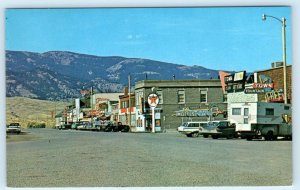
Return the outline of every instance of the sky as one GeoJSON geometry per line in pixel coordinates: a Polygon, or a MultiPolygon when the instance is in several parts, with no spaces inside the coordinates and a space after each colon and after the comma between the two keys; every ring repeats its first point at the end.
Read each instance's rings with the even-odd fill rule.
{"type": "Polygon", "coordinates": [[[38,52],[40,53],[59,50],[102,56],[120,56],[132,58],[143,58],[178,64],[202,66],[211,69],[233,71],[240,71],[245,70],[249,72],[271,68],[271,63],[275,61],[282,61],[282,23],[275,19],[268,16],[266,21],[262,21],[262,14],[274,16],[280,19],[284,16],[287,20],[286,28],[287,50],[287,64],[292,64],[291,43],[291,13],[292,9],[288,7],[210,7],[205,8],[104,8],[50,9],[5,9],[5,50],[12,50],[38,52]]]}

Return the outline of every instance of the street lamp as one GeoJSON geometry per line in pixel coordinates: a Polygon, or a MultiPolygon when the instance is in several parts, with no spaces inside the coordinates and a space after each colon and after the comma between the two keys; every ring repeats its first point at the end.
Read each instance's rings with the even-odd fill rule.
{"type": "Polygon", "coordinates": [[[284,103],[287,104],[287,84],[286,67],[286,20],[284,16],[281,20],[279,18],[269,15],[263,14],[262,16],[262,20],[265,21],[267,17],[273,18],[274,19],[278,21],[282,24],[282,42],[283,58],[283,70],[284,86],[284,103]]]}

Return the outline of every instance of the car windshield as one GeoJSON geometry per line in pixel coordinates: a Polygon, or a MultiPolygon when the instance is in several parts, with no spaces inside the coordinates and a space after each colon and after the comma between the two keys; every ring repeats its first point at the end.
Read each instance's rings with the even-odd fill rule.
{"type": "Polygon", "coordinates": [[[188,124],[187,123],[183,123],[182,126],[187,127],[188,124]]]}
{"type": "Polygon", "coordinates": [[[208,123],[200,123],[200,126],[203,127],[207,127],[208,123]]]}

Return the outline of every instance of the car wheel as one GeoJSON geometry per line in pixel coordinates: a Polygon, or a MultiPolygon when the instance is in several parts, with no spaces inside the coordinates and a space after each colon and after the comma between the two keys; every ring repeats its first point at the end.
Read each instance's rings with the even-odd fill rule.
{"type": "Polygon", "coordinates": [[[214,139],[218,139],[218,135],[212,135],[213,140],[214,139]]]}
{"type": "Polygon", "coordinates": [[[233,139],[233,134],[228,134],[227,137],[227,139],[233,139]]]}
{"type": "Polygon", "coordinates": [[[199,133],[197,132],[193,133],[192,132],[191,136],[194,137],[194,138],[199,136],[199,133]]]}
{"type": "Polygon", "coordinates": [[[192,134],[186,134],[187,137],[192,137],[192,134]]]}
{"type": "Polygon", "coordinates": [[[273,140],[274,136],[273,138],[273,132],[272,131],[268,131],[266,135],[264,137],[266,141],[268,141],[273,140]]]}

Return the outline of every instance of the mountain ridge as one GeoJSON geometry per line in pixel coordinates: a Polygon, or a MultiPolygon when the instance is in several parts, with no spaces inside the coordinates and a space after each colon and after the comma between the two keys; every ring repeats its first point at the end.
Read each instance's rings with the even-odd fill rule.
{"type": "Polygon", "coordinates": [[[49,100],[61,100],[80,96],[80,90],[89,88],[93,86],[97,92],[121,92],[128,82],[128,75],[131,75],[132,84],[140,80],[155,80],[171,80],[175,74],[176,79],[214,79],[218,77],[218,71],[195,65],[191,66],[176,64],[141,58],[128,58],[120,56],[101,56],[91,55],[66,51],[48,51],[43,53],[39,53],[27,51],[18,51],[6,50],[6,97],[21,96],[49,100]]]}

